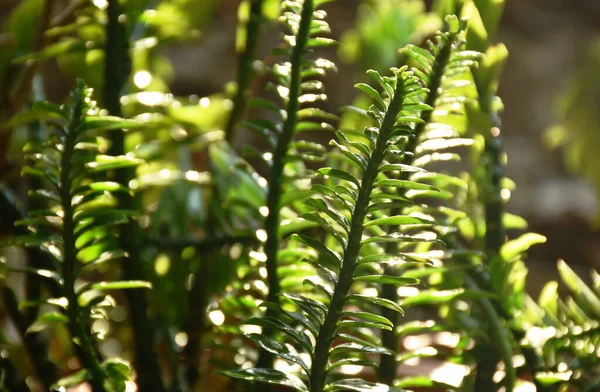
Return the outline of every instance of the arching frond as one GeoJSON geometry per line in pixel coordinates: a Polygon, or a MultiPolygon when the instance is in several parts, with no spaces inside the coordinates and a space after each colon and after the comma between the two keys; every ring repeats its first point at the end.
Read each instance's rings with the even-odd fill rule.
{"type": "Polygon", "coordinates": [[[319,271],[320,278],[310,283],[321,292],[323,301],[309,295],[283,294],[284,298],[294,303],[300,312],[291,313],[275,305],[268,305],[277,311],[274,316],[252,319],[246,322],[268,328],[277,329],[289,338],[294,349],[309,355],[311,363],[307,363],[302,355],[287,351],[283,353],[276,349],[277,341],[261,335],[250,335],[260,345],[269,346],[274,354],[298,364],[308,379],[309,389],[296,378],[273,370],[268,374],[259,369],[226,372],[229,376],[292,385],[298,390],[364,390],[377,386],[358,379],[340,379],[336,371],[344,363],[369,364],[366,354],[392,354],[375,340],[362,332],[364,328],[378,330],[392,329],[392,322],[369,309],[374,304],[400,311],[399,305],[381,298],[353,294],[352,286],[389,284],[402,285],[418,284],[418,279],[380,274],[368,266],[385,262],[401,262],[412,257],[402,254],[364,254],[363,250],[373,244],[392,242],[410,243],[436,241],[436,236],[430,229],[435,222],[418,216],[402,215],[379,218],[370,213],[373,208],[400,189],[436,191],[433,186],[408,180],[392,180],[379,176],[389,168],[386,158],[401,151],[412,135],[422,110],[431,110],[426,104],[415,105],[409,97],[426,93],[421,80],[405,67],[394,71],[394,76],[385,78],[373,73],[375,79],[384,82],[382,95],[366,85],[358,85],[361,90],[376,97],[377,104],[369,108],[374,126],[366,129],[360,141],[351,141],[343,132],[338,132],[334,143],[355,167],[354,173],[330,167],[322,168],[316,173],[338,184],[337,190],[346,189],[343,194],[321,184],[315,184],[316,195],[305,202],[314,211],[304,216],[321,225],[339,242],[334,250],[307,236],[297,235],[296,240],[313,248],[318,252],[318,258],[307,261],[319,271]],[[394,233],[381,235],[381,228],[389,225],[422,227],[424,232],[413,235],[394,233]],[[292,328],[284,320],[291,318],[298,320],[299,328],[292,328]]]}

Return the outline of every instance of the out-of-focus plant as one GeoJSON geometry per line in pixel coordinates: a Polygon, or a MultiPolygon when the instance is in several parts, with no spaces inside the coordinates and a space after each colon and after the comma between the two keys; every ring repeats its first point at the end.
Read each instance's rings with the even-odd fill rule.
{"type": "Polygon", "coordinates": [[[548,390],[557,390],[574,387],[581,391],[594,391],[600,386],[600,375],[598,371],[599,358],[597,354],[597,349],[600,338],[600,293],[599,276],[596,270],[592,272],[592,287],[588,286],[564,261],[559,260],[557,267],[562,281],[569,294],[561,298],[558,293],[559,284],[554,281],[548,283],[541,292],[538,302],[530,301],[525,334],[523,341],[539,355],[542,370],[535,377],[546,386],[548,390]]]}
{"type": "MultiPolygon", "coordinates": [[[[425,81],[428,92],[423,98],[424,103],[432,107],[431,111],[421,112],[421,121],[415,128],[414,136],[406,146],[407,153],[398,160],[405,165],[413,165],[422,169],[440,161],[440,153],[452,158],[457,157],[450,152],[455,148],[472,144],[470,139],[460,137],[460,133],[445,121],[449,110],[464,101],[465,87],[469,85],[470,69],[466,64],[473,64],[481,57],[478,52],[460,50],[464,43],[464,26],[460,26],[457,20],[448,19],[445,32],[439,32],[428,45],[427,51],[411,44],[402,50],[410,60],[415,63],[415,68],[425,81]]],[[[433,196],[439,196],[444,199],[462,184],[462,180],[447,173],[424,172],[418,171],[414,173],[404,172],[397,177],[401,180],[416,179],[430,183],[446,195],[437,195],[426,192],[422,194],[413,194],[409,191],[403,193],[402,197],[411,196],[416,205],[398,206],[390,211],[392,215],[401,211],[424,214],[437,217],[439,227],[435,228],[441,235],[452,228],[444,226],[451,226],[457,215],[455,211],[448,209],[444,210],[421,201],[433,196]]],[[[395,358],[384,357],[380,365],[380,376],[388,383],[395,381],[397,363],[395,358]]],[[[383,332],[383,338],[389,350],[396,350],[399,344],[394,331],[383,332]]],[[[384,297],[394,302],[399,302],[399,297],[395,288],[383,286],[384,297]]],[[[426,303],[430,293],[426,291],[403,302],[410,304],[426,303]]],[[[406,245],[390,243],[386,247],[386,252],[394,254],[400,251],[406,251],[406,245]]],[[[421,244],[416,250],[426,251],[421,244]]],[[[409,384],[409,380],[402,380],[405,386],[409,384]]],[[[391,227],[392,233],[399,228],[391,227]]]]}
{"type": "Polygon", "coordinates": [[[600,118],[598,114],[598,104],[600,97],[599,82],[597,68],[600,63],[600,41],[597,40],[590,45],[587,59],[576,71],[570,82],[557,99],[557,105],[558,121],[544,134],[544,140],[547,146],[553,149],[561,148],[564,161],[568,169],[587,178],[597,190],[600,190],[600,176],[598,176],[600,161],[595,152],[600,144],[600,138],[597,131],[600,124],[600,118]]]}
{"type": "MultiPolygon", "coordinates": [[[[80,81],[72,97],[72,106],[55,106],[50,103],[37,103],[35,109],[44,114],[57,130],[40,145],[26,145],[25,152],[32,163],[24,168],[24,174],[42,178],[44,187],[31,192],[31,196],[41,198],[46,202],[44,208],[30,211],[28,218],[15,222],[28,228],[30,234],[18,237],[6,245],[20,245],[39,248],[52,256],[55,267],[50,269],[25,268],[22,272],[35,274],[53,280],[59,287],[60,297],[34,300],[55,307],[56,311],[42,313],[27,329],[25,333],[38,332],[46,328],[66,325],[71,340],[76,346],[75,351],[84,368],[68,377],[58,380],[51,388],[65,388],[89,380],[95,391],[122,391],[132,374],[128,364],[114,357],[102,362],[96,351],[94,336],[102,331],[90,332],[91,323],[106,322],[107,312],[115,305],[113,297],[102,293],[111,290],[149,288],[149,283],[141,281],[107,281],[78,283],[83,274],[113,260],[123,258],[126,254],[117,248],[113,227],[127,221],[129,212],[119,208],[114,193],[128,191],[117,183],[108,181],[93,181],[97,173],[137,165],[141,162],[133,157],[104,155],[106,140],[96,131],[127,127],[136,123],[109,116],[100,116],[90,91],[80,81]]],[[[4,264],[4,271],[22,271],[4,264]]]]}
{"type": "Polygon", "coordinates": [[[362,2],[358,9],[357,14],[356,28],[345,31],[341,39],[340,56],[343,61],[360,62],[362,67],[369,69],[383,70],[398,64],[398,48],[411,43],[420,43],[428,36],[434,33],[441,25],[441,20],[445,14],[440,19],[436,15],[425,12],[425,3],[421,0],[394,0],[372,1],[362,2]]]}

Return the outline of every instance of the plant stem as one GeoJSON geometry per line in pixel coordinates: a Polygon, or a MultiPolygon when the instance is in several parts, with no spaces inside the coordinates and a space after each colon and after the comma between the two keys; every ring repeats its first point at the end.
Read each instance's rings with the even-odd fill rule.
{"type": "MultiPolygon", "coordinates": [[[[388,385],[392,385],[397,375],[397,363],[395,355],[382,355],[379,363],[378,374],[379,382],[388,385]]],[[[381,336],[383,346],[391,350],[395,353],[398,349],[399,345],[398,339],[395,332],[396,327],[399,322],[399,315],[397,312],[387,308],[383,308],[382,311],[382,316],[385,317],[393,323],[394,327],[391,331],[383,331],[381,336]]],[[[398,301],[397,287],[390,284],[383,285],[381,294],[382,298],[388,299],[397,303],[398,301]]],[[[384,270],[386,275],[393,275],[396,271],[389,266],[386,266],[384,270]]],[[[392,248],[390,243],[386,247],[386,253],[392,248]]],[[[396,247],[395,247],[390,251],[394,252],[396,247]]]]}
{"type": "Polygon", "coordinates": [[[93,346],[90,333],[83,328],[87,323],[87,319],[82,317],[75,288],[76,276],[75,272],[76,258],[74,210],[72,204],[71,186],[72,182],[71,169],[74,154],[77,135],[77,129],[80,125],[82,114],[83,100],[77,99],[73,111],[73,116],[63,143],[63,149],[61,159],[61,165],[59,189],[59,193],[63,215],[62,235],[63,245],[62,276],[64,280],[64,295],[68,301],[68,305],[66,311],[68,319],[68,326],[73,340],[77,340],[76,344],[80,346],[81,361],[90,374],[90,379],[94,392],[105,392],[104,383],[105,376],[93,346]]]}
{"type": "MultiPolygon", "coordinates": [[[[480,109],[483,114],[488,116],[491,121],[491,129],[483,130],[484,142],[484,151],[480,159],[483,170],[483,177],[479,179],[479,188],[483,189],[482,202],[484,207],[486,230],[484,240],[484,249],[488,260],[495,256],[499,255],[500,250],[505,241],[505,233],[502,218],[504,214],[504,204],[501,193],[504,168],[502,161],[501,125],[498,115],[491,108],[492,97],[486,92],[486,88],[474,71],[473,76],[479,99],[480,109]]],[[[493,376],[496,370],[497,360],[502,357],[502,351],[493,351],[498,349],[502,350],[502,347],[491,347],[490,355],[478,361],[475,385],[481,390],[494,390],[493,376]]],[[[514,385],[514,379],[511,384],[506,385],[507,392],[511,392],[514,385]]],[[[481,301],[484,313],[486,314],[485,304],[481,301]]],[[[504,364],[512,368],[512,361],[504,364]]],[[[487,347],[481,349],[487,352],[487,347]]]]}
{"type": "Polygon", "coordinates": [[[402,76],[398,74],[396,90],[385,115],[376,144],[363,175],[355,207],[352,214],[351,225],[347,245],[345,249],[338,281],[324,322],[320,328],[316,341],[313,357],[310,381],[310,392],[320,392],[324,390],[327,374],[326,369],[329,357],[328,353],[335,337],[338,322],[346,302],[347,296],[353,282],[356,262],[360,252],[362,238],[364,230],[364,223],[379,167],[386,155],[388,137],[402,108],[404,83],[402,76]]]}
{"type": "MultiPolygon", "coordinates": [[[[273,155],[273,159],[266,202],[268,212],[265,222],[265,229],[267,236],[265,246],[268,293],[267,301],[277,303],[280,289],[280,284],[277,272],[277,254],[279,250],[279,240],[278,231],[280,224],[280,202],[283,190],[285,160],[289,146],[293,138],[298,119],[297,114],[300,107],[299,97],[301,92],[300,86],[301,82],[302,58],[304,54],[309,36],[310,27],[314,10],[313,0],[304,0],[296,42],[291,55],[291,74],[288,103],[286,110],[287,116],[283,126],[283,130],[279,138],[273,155]]],[[[272,367],[273,355],[265,350],[261,350],[259,356],[257,367],[272,367]]],[[[271,315],[271,311],[267,311],[267,315],[271,315]]]]}
{"type": "MultiPolygon", "coordinates": [[[[35,274],[27,274],[25,283],[26,287],[25,296],[25,300],[36,299],[41,298],[41,290],[43,278],[35,274]]],[[[27,138],[29,142],[35,144],[40,143],[42,138],[41,131],[42,129],[40,121],[36,121],[28,126],[28,134],[27,138]]],[[[32,306],[24,312],[26,324],[31,324],[35,319],[39,311],[39,306],[32,306]]],[[[42,188],[42,179],[33,177],[29,179],[28,188],[33,191],[38,190],[42,188]]],[[[26,208],[30,211],[34,209],[44,209],[44,203],[39,200],[30,200],[26,208]]],[[[41,83],[37,83],[39,87],[33,89],[35,93],[35,101],[43,99],[43,94],[40,93],[41,88],[39,88],[41,83]]],[[[34,82],[42,82],[38,79],[33,81],[34,82]]],[[[33,264],[31,260],[28,260],[30,264],[33,264]]]]}
{"type": "MultiPolygon", "coordinates": [[[[233,108],[229,116],[225,129],[225,139],[231,145],[234,141],[238,123],[246,109],[249,92],[249,88],[253,75],[253,63],[257,46],[262,14],[263,0],[251,0],[250,12],[246,26],[246,36],[245,49],[238,55],[237,78],[237,90],[233,102],[233,108]]],[[[201,261],[200,271],[196,275],[196,280],[190,296],[193,300],[190,304],[190,316],[187,325],[189,340],[185,350],[185,354],[187,362],[187,378],[190,385],[194,385],[198,377],[198,366],[202,359],[198,356],[201,352],[202,335],[207,328],[206,321],[206,308],[209,298],[208,283],[211,261],[216,258],[214,247],[201,261]]],[[[213,206],[217,193],[216,184],[213,184],[212,191],[208,204],[209,208],[206,223],[208,234],[214,237],[214,211],[217,206],[213,206]]]]}
{"type": "MultiPolygon", "coordinates": [[[[525,364],[531,375],[534,375],[540,368],[542,361],[534,349],[526,346],[522,346],[521,351],[525,359],[525,364]]],[[[475,282],[477,286],[488,292],[492,291],[489,275],[483,273],[482,269],[473,269],[470,275],[471,279],[475,282]]],[[[511,316],[498,301],[493,301],[494,309],[503,319],[507,320],[511,319],[511,316]]],[[[532,380],[538,392],[550,392],[556,390],[552,385],[544,385],[538,381],[534,376],[532,380]]],[[[521,341],[525,335],[524,331],[510,326],[510,331],[517,342],[521,341]]]]}
{"type": "Polygon", "coordinates": [[[251,0],[251,5],[249,18],[246,27],[246,43],[244,51],[238,57],[237,80],[237,89],[233,104],[233,108],[228,120],[225,130],[226,140],[231,144],[235,137],[236,127],[246,108],[249,95],[249,87],[254,73],[252,64],[255,58],[262,15],[263,0],[251,0]]]}
{"type": "Polygon", "coordinates": [[[480,178],[480,186],[483,190],[482,201],[484,205],[486,229],[484,241],[484,248],[489,258],[499,254],[501,248],[505,241],[505,232],[502,219],[504,212],[504,202],[502,196],[502,181],[504,173],[503,152],[501,134],[501,123],[498,114],[492,107],[493,97],[476,72],[472,72],[478,96],[480,111],[490,119],[490,129],[481,130],[484,140],[484,151],[480,158],[481,165],[484,169],[482,178],[480,178]]]}
{"type": "Polygon", "coordinates": [[[210,264],[218,257],[217,252],[214,248],[207,251],[207,257],[203,257],[200,261],[200,265],[199,270],[195,272],[196,280],[190,294],[190,304],[189,315],[185,323],[185,328],[188,334],[188,341],[184,351],[186,370],[186,379],[188,384],[193,387],[202,376],[200,369],[200,365],[202,362],[203,346],[203,337],[206,332],[210,330],[209,322],[207,324],[206,314],[207,307],[209,303],[209,292],[208,288],[211,277],[210,272],[210,264]]]}
{"type": "MultiPolygon", "coordinates": [[[[477,299],[477,301],[491,329],[491,338],[494,343],[494,349],[489,351],[477,362],[477,374],[474,386],[474,391],[494,391],[494,384],[493,379],[499,359],[504,363],[506,372],[504,385],[507,392],[512,392],[516,381],[516,376],[515,369],[512,364],[512,360],[513,352],[509,332],[502,322],[502,317],[497,313],[491,300],[484,298],[477,299]]],[[[465,286],[470,290],[475,291],[480,291],[478,286],[470,276],[464,276],[465,286]]]]}
{"type": "MultiPolygon", "coordinates": [[[[113,115],[119,115],[121,112],[120,100],[121,96],[121,91],[131,71],[131,66],[128,54],[129,46],[128,40],[124,25],[118,21],[121,14],[119,2],[115,0],[108,0],[107,14],[108,20],[105,31],[106,35],[105,51],[104,84],[104,90],[103,103],[106,109],[113,115]]],[[[113,136],[119,141],[125,138],[122,132],[115,132],[113,136]]]]}
{"type": "MultiPolygon", "coordinates": [[[[452,45],[455,35],[450,35],[447,41],[443,41],[440,51],[432,68],[428,87],[429,91],[425,103],[433,108],[439,96],[441,84],[444,73],[452,52],[452,45]]],[[[382,331],[382,345],[395,353],[398,349],[399,343],[395,333],[395,327],[399,321],[399,313],[385,307],[382,311],[382,315],[392,321],[394,327],[391,331],[385,330],[382,331]]],[[[380,361],[378,372],[379,381],[391,386],[396,377],[396,356],[382,355],[380,361]]],[[[432,111],[421,111],[421,118],[424,122],[417,125],[415,129],[414,135],[409,141],[405,149],[405,151],[414,153],[420,141],[420,138],[425,128],[429,123],[431,119],[432,111]]],[[[398,304],[399,298],[397,292],[396,286],[388,284],[384,284],[382,290],[382,297],[398,304]]],[[[397,252],[398,244],[394,242],[386,243],[385,252],[392,254],[397,252]]],[[[407,154],[403,156],[402,163],[408,165],[412,165],[415,159],[415,155],[407,154]]],[[[393,209],[390,213],[391,217],[402,213],[402,209],[393,209]]],[[[385,273],[390,275],[395,272],[392,267],[386,266],[385,273]]],[[[401,173],[401,180],[408,180],[411,173],[401,173]]],[[[399,228],[393,225],[389,230],[390,233],[397,232],[399,228]]],[[[403,197],[406,192],[405,190],[400,190],[403,197]]]]}
{"type": "MultiPolygon", "coordinates": [[[[135,367],[137,378],[138,389],[142,391],[165,392],[157,355],[154,350],[154,327],[147,315],[148,303],[144,292],[137,290],[126,290],[125,294],[128,300],[134,339],[135,367]]],[[[108,21],[106,30],[104,95],[103,104],[111,115],[122,116],[120,103],[121,91],[130,73],[130,61],[128,57],[128,41],[124,26],[119,22],[120,8],[118,0],[108,0],[108,21]]],[[[126,280],[136,280],[141,279],[142,266],[139,253],[141,245],[140,230],[136,222],[131,219],[121,230],[120,241],[121,248],[128,253],[129,258],[123,262],[123,275],[126,280]]],[[[114,130],[111,136],[112,146],[109,152],[114,156],[123,155],[125,151],[125,136],[123,130],[114,130]]],[[[121,169],[116,171],[115,176],[116,181],[127,188],[135,175],[135,169],[121,169]]],[[[128,195],[121,195],[120,203],[124,209],[137,210],[139,206],[136,200],[128,195]]]]}
{"type": "Polygon", "coordinates": [[[489,180],[490,191],[485,195],[484,205],[485,209],[486,232],[485,237],[485,248],[488,255],[497,255],[505,241],[505,232],[502,220],[504,212],[504,204],[501,193],[502,191],[502,180],[504,172],[504,167],[502,161],[502,142],[500,134],[500,125],[497,115],[493,114],[491,116],[494,122],[491,135],[485,139],[484,156],[484,162],[487,163],[486,168],[486,176],[489,180]]]}

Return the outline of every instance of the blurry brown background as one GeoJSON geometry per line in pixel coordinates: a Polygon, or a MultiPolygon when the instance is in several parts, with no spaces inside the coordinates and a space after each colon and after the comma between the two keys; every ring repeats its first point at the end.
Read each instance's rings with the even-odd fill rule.
{"type": "MultiPolygon", "coordinates": [[[[509,158],[507,175],[517,183],[517,188],[507,209],[528,219],[532,230],[548,236],[548,243],[537,247],[530,254],[530,283],[533,291],[538,291],[540,283],[555,277],[555,261],[559,258],[565,259],[586,277],[590,266],[600,270],[600,233],[594,231],[590,222],[597,210],[595,191],[586,181],[566,172],[559,152],[547,150],[542,144],[541,135],[555,120],[555,104],[556,98],[585,57],[589,43],[600,34],[600,0],[508,0],[499,38],[509,48],[510,56],[500,89],[505,106],[503,117],[505,145],[509,158]]],[[[173,63],[175,78],[172,84],[173,92],[177,95],[196,94],[200,96],[220,91],[227,82],[234,79],[236,63],[234,46],[238,0],[222,0],[213,21],[197,41],[170,47],[166,53],[173,63]]],[[[329,80],[328,90],[332,109],[347,104],[353,94],[352,81],[356,71],[350,66],[339,63],[339,72],[329,80]]],[[[327,6],[334,37],[339,38],[339,32],[353,25],[359,0],[339,0],[327,6]]],[[[62,96],[67,88],[57,69],[50,64],[45,69],[54,76],[47,79],[49,98],[62,96]]],[[[266,56],[279,39],[276,31],[268,31],[261,41],[261,55],[266,56]]],[[[0,20],[8,13],[19,0],[0,0],[0,20]]]]}

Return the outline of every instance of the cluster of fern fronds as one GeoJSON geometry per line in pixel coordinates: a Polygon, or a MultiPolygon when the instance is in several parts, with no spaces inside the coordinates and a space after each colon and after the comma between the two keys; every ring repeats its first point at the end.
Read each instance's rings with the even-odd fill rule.
{"type": "MultiPolygon", "coordinates": [[[[20,370],[9,340],[1,341],[10,350],[0,356],[0,390],[23,391],[38,388],[19,374],[33,375],[45,391],[89,383],[94,391],[139,391],[195,390],[216,384],[226,390],[245,388],[263,392],[281,386],[304,392],[345,391],[400,391],[407,387],[439,390],[512,391],[529,379],[540,392],[572,387],[591,392],[600,385],[598,353],[600,309],[599,274],[593,274],[594,287],[589,287],[562,261],[558,268],[571,295],[561,300],[555,282],[549,284],[535,303],[525,289],[525,251],[546,239],[532,232],[508,240],[506,230],[525,230],[528,222],[503,210],[513,183],[502,174],[506,160],[502,148],[501,101],[496,94],[507,52],[503,45],[493,43],[504,3],[466,0],[436,1],[435,29],[421,28],[418,42],[397,48],[391,70],[368,70],[355,103],[334,114],[327,111],[327,74],[337,67],[325,54],[335,45],[327,19],[327,0],[247,0],[240,6],[242,24],[237,87],[209,97],[174,97],[168,90],[160,47],[164,42],[194,38],[190,26],[177,22],[197,7],[193,1],[136,3],[110,0],[77,5],[59,26],[45,26],[45,39],[27,55],[14,53],[12,63],[32,66],[52,58],[79,79],[69,101],[60,107],[40,99],[21,112],[2,114],[16,141],[19,129],[27,136],[23,173],[29,176],[25,217],[5,191],[0,193],[16,229],[7,237],[2,269],[8,283],[15,273],[26,273],[27,293],[18,295],[2,284],[4,307],[17,327],[32,369],[20,370]],[[277,7],[283,38],[267,62],[255,58],[262,26],[277,7]],[[60,359],[45,355],[47,343],[53,341],[69,342],[60,359]],[[104,59],[102,78],[77,62],[104,59]],[[273,101],[251,88],[258,73],[273,101]],[[453,374],[425,370],[427,361],[455,369],[453,374]],[[17,247],[28,248],[27,262],[12,261],[17,247]],[[238,151],[238,136],[245,131],[250,142],[238,151]],[[106,291],[139,288],[122,295],[109,296],[106,291]],[[55,332],[53,340],[39,332],[49,327],[55,332]],[[326,137],[330,146],[315,142],[326,137]]],[[[404,6],[401,0],[382,0],[381,4],[366,2],[384,22],[383,8],[404,6]]]]}

